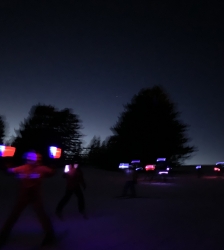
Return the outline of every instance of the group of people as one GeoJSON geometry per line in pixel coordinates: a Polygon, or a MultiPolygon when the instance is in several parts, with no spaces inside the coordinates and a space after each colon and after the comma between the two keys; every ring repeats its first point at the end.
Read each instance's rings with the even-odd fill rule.
{"type": "MultiPolygon", "coordinates": [[[[45,232],[45,236],[41,245],[43,246],[51,244],[55,242],[56,238],[55,232],[50,218],[45,211],[42,200],[41,185],[43,178],[51,176],[55,174],[55,169],[50,168],[42,164],[42,159],[41,155],[35,152],[30,152],[25,155],[26,162],[24,165],[7,169],[8,173],[15,174],[21,180],[18,198],[16,203],[12,211],[0,231],[0,247],[6,243],[14,226],[22,212],[28,205],[32,205],[33,208],[45,232]]],[[[86,190],[86,184],[84,180],[83,174],[79,166],[78,162],[73,161],[68,165],[68,169],[62,174],[66,179],[66,186],[64,195],[56,207],[56,215],[61,219],[63,219],[63,209],[69,201],[73,194],[77,196],[78,208],[80,213],[86,220],[87,218],[84,195],[82,189],[86,190]]],[[[130,189],[130,197],[136,197],[135,186],[137,182],[137,172],[134,166],[130,166],[126,173],[127,178],[123,190],[122,197],[126,197],[130,189]]]]}
{"type": "MultiPolygon", "coordinates": [[[[4,245],[7,241],[9,237],[13,227],[17,221],[22,212],[28,205],[32,205],[33,208],[45,232],[45,236],[43,240],[41,245],[43,246],[51,244],[55,242],[56,238],[55,232],[50,218],[45,211],[43,204],[42,198],[41,187],[41,183],[44,177],[53,176],[56,170],[42,165],[42,159],[41,155],[35,152],[30,152],[26,154],[26,162],[24,165],[13,168],[6,169],[10,173],[15,174],[21,179],[19,192],[18,199],[11,213],[5,222],[0,232],[0,247],[4,245]]],[[[84,218],[87,218],[85,207],[85,202],[83,193],[82,188],[85,189],[86,185],[83,176],[83,174],[77,162],[72,162],[69,166],[68,171],[64,175],[67,181],[67,183],[64,196],[62,198],[59,202],[56,208],[56,214],[61,220],[64,206],[67,204],[73,194],[77,196],[79,212],[83,215],[84,218]]]]}

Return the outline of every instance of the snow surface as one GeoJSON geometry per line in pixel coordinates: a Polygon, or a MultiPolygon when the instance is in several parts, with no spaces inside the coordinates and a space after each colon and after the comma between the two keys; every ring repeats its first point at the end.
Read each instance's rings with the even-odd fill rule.
{"type": "MultiPolygon", "coordinates": [[[[86,221],[78,212],[75,195],[64,209],[64,220],[60,221],[55,214],[55,208],[64,191],[65,181],[62,177],[63,168],[53,177],[45,180],[43,187],[45,207],[51,217],[60,240],[56,246],[47,249],[101,250],[181,250],[214,250],[224,249],[224,178],[206,177],[199,179],[194,176],[183,176],[174,178],[167,183],[153,182],[148,182],[141,177],[137,186],[137,193],[142,198],[128,199],[119,199],[114,197],[120,195],[124,184],[124,179],[121,173],[99,170],[91,168],[83,168],[87,186],[85,193],[87,212],[90,218],[86,221]]],[[[10,239],[3,249],[17,250],[38,249],[44,235],[41,227],[32,209],[28,207],[23,213],[13,229],[10,239]]],[[[1,172],[0,177],[0,223],[1,227],[11,210],[16,198],[18,180],[1,172]]]]}

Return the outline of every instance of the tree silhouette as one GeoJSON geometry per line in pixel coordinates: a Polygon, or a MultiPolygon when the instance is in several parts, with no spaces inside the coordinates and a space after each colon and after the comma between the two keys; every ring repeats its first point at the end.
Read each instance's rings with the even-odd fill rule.
{"type": "Polygon", "coordinates": [[[111,152],[113,151],[109,150],[109,145],[108,140],[112,139],[111,138],[111,137],[108,138],[102,142],[101,141],[100,137],[94,136],[91,141],[88,147],[88,154],[87,159],[88,163],[99,168],[108,169],[110,168],[110,165],[108,161],[109,161],[112,156],[111,152]]]}
{"type": "Polygon", "coordinates": [[[191,155],[195,150],[195,146],[188,146],[189,139],[186,134],[189,126],[179,120],[180,113],[176,109],[175,104],[170,100],[168,95],[161,86],[155,86],[151,88],[143,89],[136,95],[132,98],[131,102],[125,105],[123,113],[118,117],[118,121],[116,123],[111,129],[114,134],[107,142],[107,148],[110,152],[110,159],[117,163],[120,162],[129,162],[133,159],[140,159],[142,162],[149,163],[155,162],[158,157],[166,157],[174,163],[180,163],[191,155]]]}
{"type": "Polygon", "coordinates": [[[81,126],[81,122],[76,114],[72,114],[72,110],[68,109],[58,110],[54,107],[50,105],[43,105],[39,104],[32,107],[30,111],[27,119],[20,123],[20,128],[16,132],[17,135],[12,144],[17,147],[16,156],[21,157],[22,154],[28,150],[36,150],[41,153],[47,158],[49,146],[56,146],[62,148],[63,152],[63,158],[66,160],[70,160],[80,154],[82,141],[81,140],[82,136],[80,132],[81,126]]]}
{"type": "Polygon", "coordinates": [[[5,135],[5,124],[4,120],[2,116],[0,116],[0,144],[3,144],[4,139],[5,135]]]}
{"type": "Polygon", "coordinates": [[[89,145],[88,146],[88,161],[91,165],[95,166],[100,164],[101,162],[101,141],[100,137],[94,136],[91,141],[89,145]]]}

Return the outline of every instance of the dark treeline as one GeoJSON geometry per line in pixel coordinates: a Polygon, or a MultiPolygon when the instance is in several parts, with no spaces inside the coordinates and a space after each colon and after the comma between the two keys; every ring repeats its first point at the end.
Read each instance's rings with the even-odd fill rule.
{"type": "MultiPolygon", "coordinates": [[[[103,141],[95,135],[89,145],[84,150],[82,140],[83,136],[81,132],[82,127],[82,123],[78,115],[74,114],[72,110],[67,108],[62,110],[57,110],[54,106],[38,104],[32,107],[28,116],[21,124],[10,144],[16,147],[16,153],[14,159],[15,163],[20,163],[24,153],[29,150],[36,150],[42,154],[45,162],[49,164],[50,160],[48,156],[48,147],[53,145],[61,148],[63,153],[61,158],[57,164],[63,164],[74,159],[82,160],[84,163],[106,169],[117,169],[119,162],[129,162],[134,159],[140,159],[144,164],[154,163],[158,157],[165,157],[175,164],[181,164],[185,159],[189,158],[195,150],[194,146],[189,145],[189,139],[186,134],[189,126],[180,120],[180,114],[164,89],[158,85],[151,88],[143,89],[132,98],[131,102],[124,105],[124,110],[119,116],[117,121],[111,128],[113,135],[103,141]]],[[[0,115],[0,142],[3,143],[5,134],[5,124],[3,119],[0,115]]]]}

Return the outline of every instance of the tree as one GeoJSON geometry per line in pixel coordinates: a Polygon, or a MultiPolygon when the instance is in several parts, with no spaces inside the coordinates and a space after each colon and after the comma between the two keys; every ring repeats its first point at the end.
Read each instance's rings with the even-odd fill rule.
{"type": "MultiPolygon", "coordinates": [[[[3,144],[5,135],[5,131],[6,127],[5,120],[3,116],[0,116],[0,145],[3,144]]],[[[0,170],[5,167],[5,159],[4,161],[3,157],[0,157],[0,170]]]]}
{"type": "Polygon", "coordinates": [[[4,139],[5,135],[5,124],[3,116],[0,116],[0,144],[3,144],[4,139]]]}
{"type": "Polygon", "coordinates": [[[101,142],[100,137],[94,136],[91,141],[88,147],[89,151],[88,152],[88,161],[91,165],[95,165],[94,166],[99,164],[100,162],[100,152],[101,142]]]}
{"type": "Polygon", "coordinates": [[[108,142],[107,147],[113,154],[115,162],[129,162],[134,159],[139,159],[143,162],[148,163],[153,163],[159,157],[166,157],[174,163],[179,163],[188,158],[195,150],[195,146],[188,146],[189,140],[186,134],[189,126],[179,120],[180,114],[176,109],[175,104],[170,100],[168,95],[161,86],[155,86],[151,88],[143,89],[136,95],[132,98],[131,102],[125,105],[123,113],[118,117],[118,121],[116,123],[111,129],[114,134],[108,142]]]}
{"type": "Polygon", "coordinates": [[[88,163],[99,168],[109,169],[110,167],[110,165],[108,161],[110,158],[108,147],[108,138],[102,142],[101,143],[100,137],[98,137],[94,136],[90,143],[88,147],[88,163]]]}
{"type": "Polygon", "coordinates": [[[38,151],[47,157],[48,151],[49,146],[56,146],[61,148],[63,152],[64,160],[70,160],[79,155],[81,151],[81,145],[82,143],[81,138],[82,136],[80,132],[81,126],[81,122],[76,114],[73,114],[71,109],[67,109],[59,110],[54,107],[50,105],[43,105],[39,104],[32,107],[29,113],[28,118],[21,122],[19,130],[15,131],[17,135],[12,144],[17,147],[17,156],[20,157],[25,152],[32,149],[38,151]]]}

